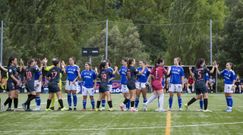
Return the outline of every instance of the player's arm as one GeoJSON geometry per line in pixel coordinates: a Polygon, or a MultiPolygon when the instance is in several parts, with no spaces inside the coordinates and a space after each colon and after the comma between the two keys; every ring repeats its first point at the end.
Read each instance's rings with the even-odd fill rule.
{"type": "Polygon", "coordinates": [[[171,71],[171,66],[168,66],[167,76],[169,76],[171,71]]]}
{"type": "Polygon", "coordinates": [[[189,67],[189,71],[191,76],[194,77],[195,75],[192,70],[192,67],[189,67]]]}
{"type": "Polygon", "coordinates": [[[9,71],[6,69],[8,68],[6,68],[1,65],[0,64],[0,69],[1,69],[5,72],[9,71]]]}
{"type": "Polygon", "coordinates": [[[114,74],[118,73],[118,66],[115,66],[114,69],[113,74],[116,75],[114,74]]]}
{"type": "Polygon", "coordinates": [[[12,73],[10,76],[17,84],[18,86],[20,83],[20,82],[12,73]]]}

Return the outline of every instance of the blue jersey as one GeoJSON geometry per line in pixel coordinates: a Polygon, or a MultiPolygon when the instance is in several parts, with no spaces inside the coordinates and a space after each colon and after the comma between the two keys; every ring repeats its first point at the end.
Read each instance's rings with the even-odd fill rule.
{"type": "Polygon", "coordinates": [[[73,81],[78,77],[78,73],[79,67],[76,65],[71,66],[73,65],[71,65],[66,66],[66,67],[65,71],[66,69],[67,79],[69,81],[73,81]]]}
{"type": "Polygon", "coordinates": [[[229,70],[225,69],[224,70],[220,72],[220,74],[224,79],[224,84],[233,84],[234,80],[236,80],[236,75],[234,71],[233,70],[229,70]]]}
{"type": "Polygon", "coordinates": [[[170,75],[170,83],[173,84],[182,84],[182,77],[184,77],[184,69],[180,66],[171,66],[170,75]]]}
{"type": "MultiPolygon", "coordinates": [[[[146,83],[150,74],[150,70],[149,72],[148,68],[145,68],[143,73],[142,74],[138,74],[137,77],[138,82],[145,83],[146,83]]],[[[141,72],[142,71],[142,67],[138,67],[140,68],[137,68],[137,71],[141,72]]]]}
{"type": "Polygon", "coordinates": [[[121,77],[120,81],[122,82],[120,83],[126,85],[127,84],[127,80],[126,76],[127,72],[127,67],[126,66],[122,66],[120,70],[119,69],[119,73],[121,77]]]}
{"type": "Polygon", "coordinates": [[[81,73],[81,77],[83,81],[83,86],[87,88],[93,88],[94,86],[94,80],[96,79],[96,75],[95,71],[91,70],[83,70],[81,73]]]}
{"type": "MultiPolygon", "coordinates": [[[[108,69],[107,67],[108,72],[112,73],[110,74],[109,74],[108,78],[111,79],[109,78],[114,78],[115,76],[113,73],[113,68],[109,67],[108,69]]],[[[107,84],[112,84],[112,81],[111,81],[107,84]]]]}
{"type": "MultiPolygon", "coordinates": [[[[42,71],[40,69],[33,75],[35,76],[35,80],[39,80],[40,76],[42,75],[42,71]]],[[[37,68],[38,68],[38,67],[37,66],[37,68]]]]}
{"type": "Polygon", "coordinates": [[[206,73],[205,76],[205,81],[209,81],[210,75],[209,77],[209,73],[206,73]]]}

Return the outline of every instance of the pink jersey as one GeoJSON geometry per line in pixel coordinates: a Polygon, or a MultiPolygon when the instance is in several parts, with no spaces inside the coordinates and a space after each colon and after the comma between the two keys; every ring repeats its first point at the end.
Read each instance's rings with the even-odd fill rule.
{"type": "Polygon", "coordinates": [[[167,71],[164,67],[158,66],[160,67],[154,67],[151,72],[152,77],[152,81],[151,83],[153,90],[162,90],[163,86],[162,88],[162,83],[163,77],[166,73],[167,75],[167,71]]]}

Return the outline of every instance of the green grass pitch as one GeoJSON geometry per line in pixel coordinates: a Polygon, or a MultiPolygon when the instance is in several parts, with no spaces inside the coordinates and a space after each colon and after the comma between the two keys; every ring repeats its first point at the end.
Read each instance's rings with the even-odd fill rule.
{"type": "MultiPolygon", "coordinates": [[[[26,135],[41,135],[45,134],[58,135],[72,135],[74,134],[81,135],[79,134],[90,135],[161,135],[165,134],[166,126],[166,117],[168,112],[154,112],[157,105],[157,100],[148,106],[148,112],[142,112],[142,99],[140,99],[140,111],[135,113],[127,112],[119,112],[119,104],[123,101],[122,95],[118,94],[112,95],[115,112],[94,112],[88,111],[84,112],[80,111],[82,107],[81,95],[78,96],[78,111],[74,112],[70,112],[66,111],[62,112],[57,111],[51,112],[45,112],[44,110],[40,112],[25,112],[21,111],[15,112],[0,112],[0,135],[13,135],[17,134],[26,135]]],[[[188,135],[192,134],[196,135],[200,134],[205,135],[217,134],[222,135],[232,134],[237,135],[243,134],[243,95],[234,95],[234,108],[232,113],[227,113],[223,111],[226,109],[224,94],[209,94],[209,109],[213,111],[208,113],[200,112],[196,112],[199,108],[199,102],[194,103],[189,109],[189,111],[178,112],[177,97],[174,97],[173,111],[171,113],[171,119],[170,134],[175,135],[188,135]]],[[[195,94],[183,94],[183,104],[187,102],[195,94]]],[[[41,95],[42,103],[42,109],[44,109],[46,101],[47,95],[41,95]]],[[[19,107],[26,98],[26,94],[20,94],[20,98],[19,107]]],[[[165,106],[168,106],[168,94],[165,95],[165,106]]],[[[0,97],[5,100],[7,95],[1,93],[0,97]]],[[[66,96],[64,93],[64,102],[66,106],[66,96]]],[[[88,100],[87,105],[90,109],[90,104],[88,100]]],[[[32,102],[32,106],[36,103],[32,102]]]]}

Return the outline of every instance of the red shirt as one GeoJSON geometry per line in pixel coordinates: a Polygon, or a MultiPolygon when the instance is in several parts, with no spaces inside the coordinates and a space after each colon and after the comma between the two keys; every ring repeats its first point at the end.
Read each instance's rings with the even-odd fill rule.
{"type": "Polygon", "coordinates": [[[188,81],[189,84],[193,84],[194,81],[192,77],[190,77],[189,76],[188,81]]]}
{"type": "Polygon", "coordinates": [[[167,75],[167,71],[164,67],[158,66],[160,67],[154,67],[151,72],[152,77],[153,75],[151,84],[153,88],[153,90],[161,90],[162,88],[162,83],[163,77],[166,73],[167,75]]]}

